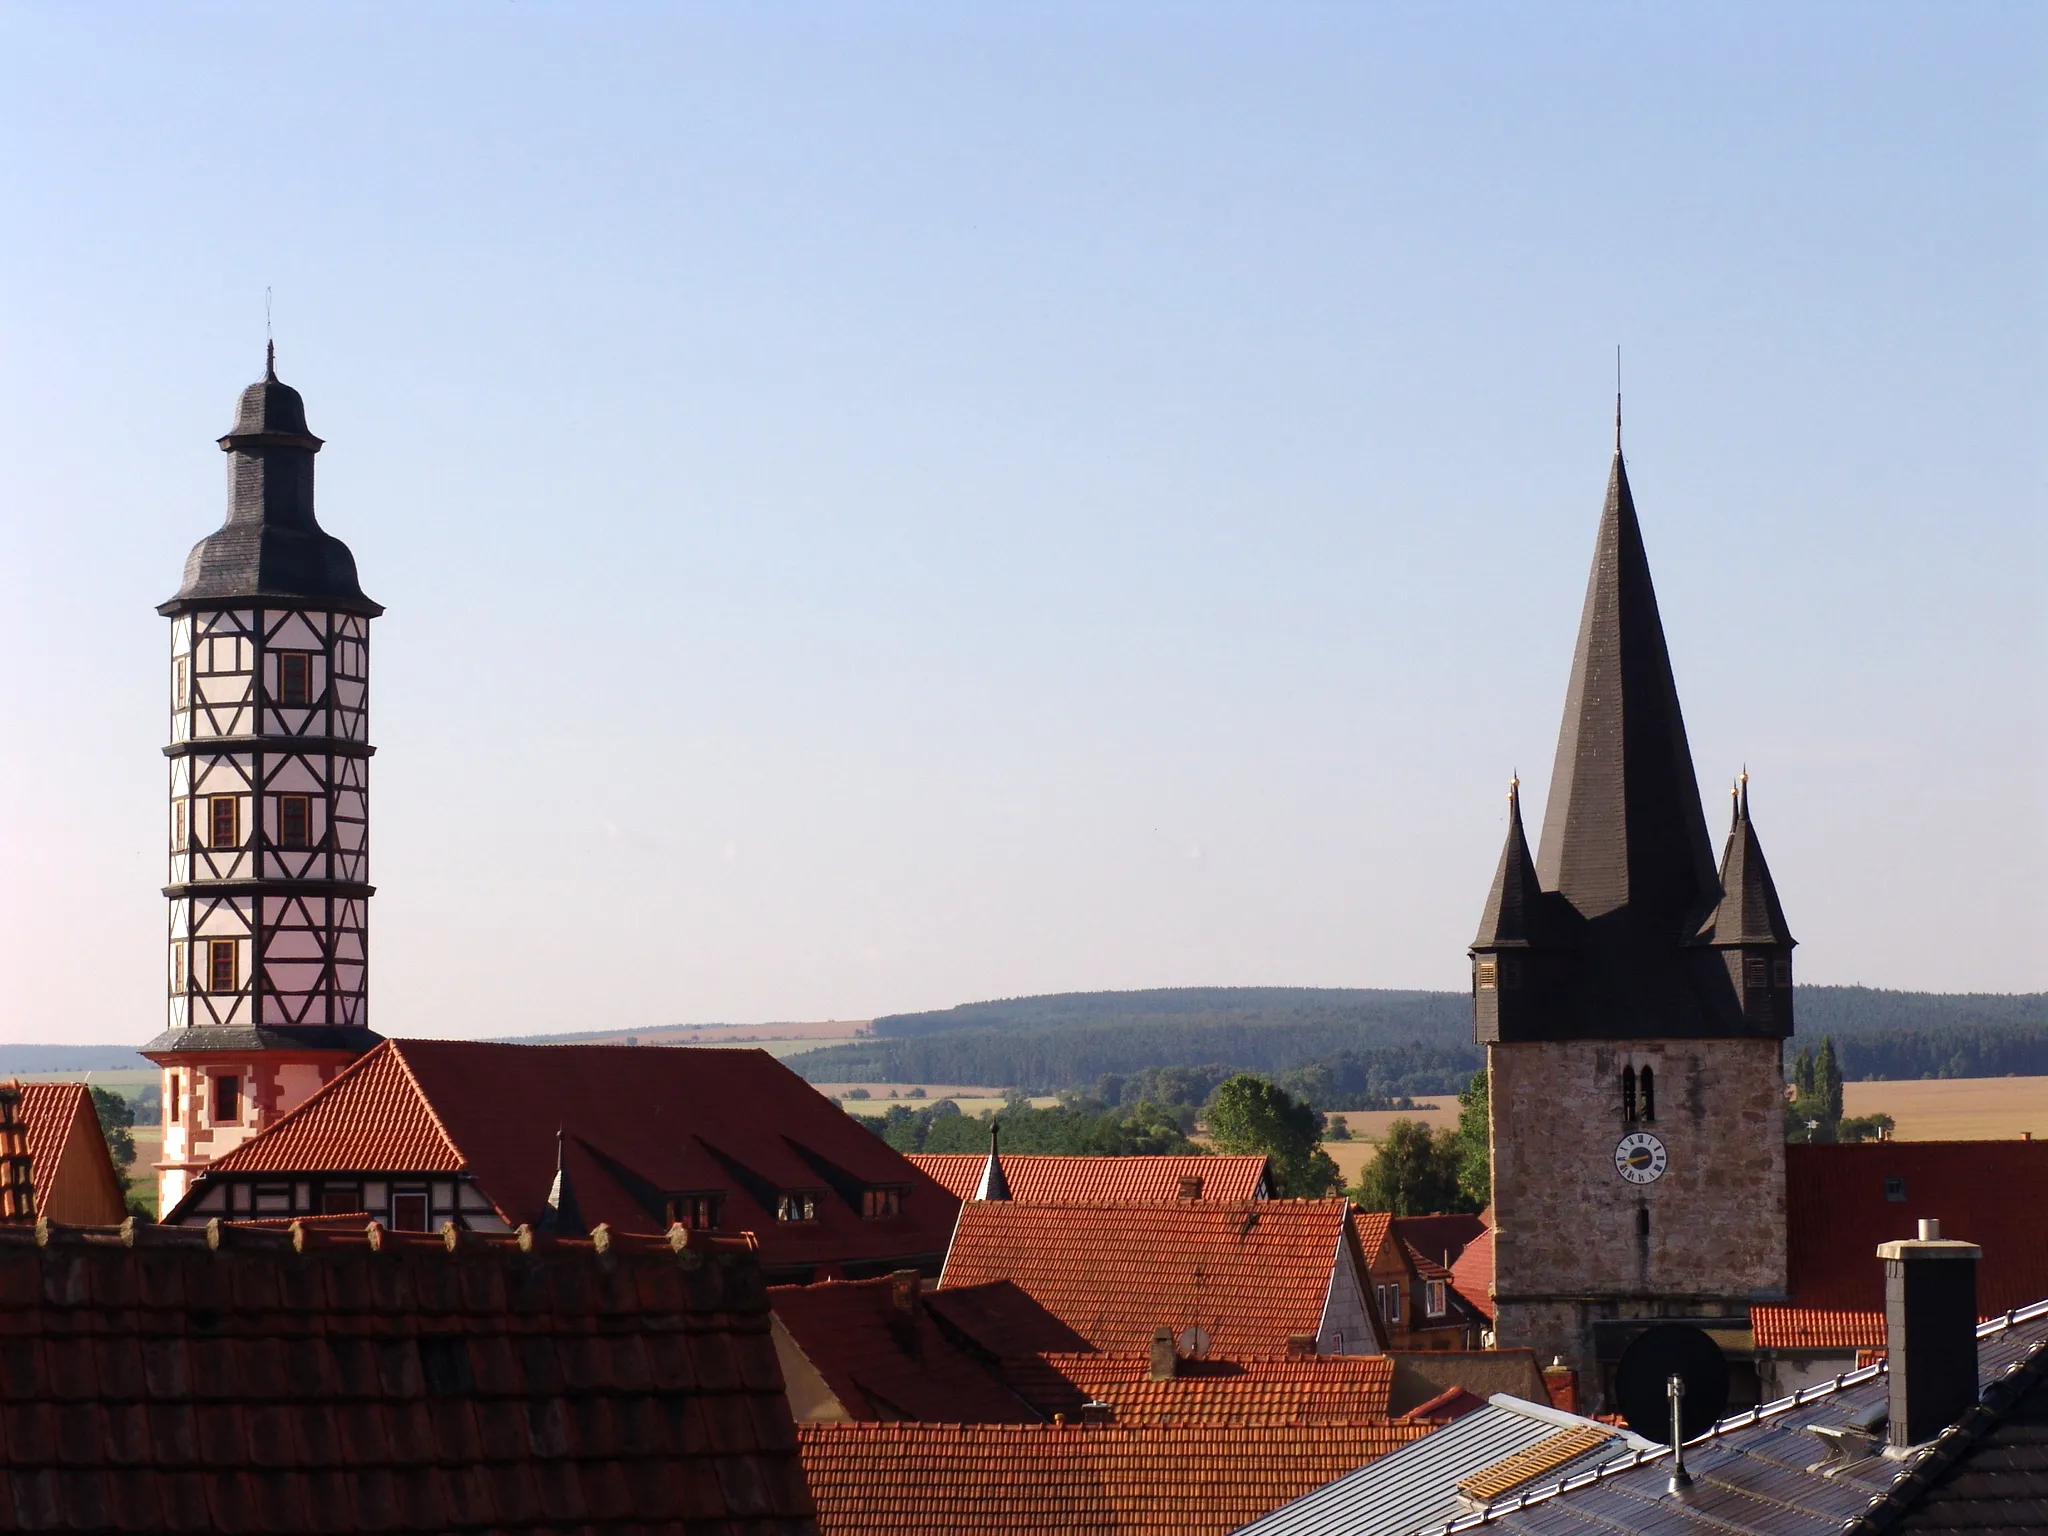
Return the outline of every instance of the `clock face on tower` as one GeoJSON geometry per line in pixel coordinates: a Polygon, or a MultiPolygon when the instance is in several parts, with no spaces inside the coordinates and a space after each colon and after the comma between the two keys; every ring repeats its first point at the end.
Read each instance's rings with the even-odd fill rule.
{"type": "Polygon", "coordinates": [[[1617,1172],[1627,1181],[1638,1184],[1649,1184],[1659,1179],[1666,1170],[1668,1159],[1666,1148],[1658,1137],[1648,1132],[1636,1132],[1623,1137],[1615,1146],[1614,1161],[1617,1172]]]}

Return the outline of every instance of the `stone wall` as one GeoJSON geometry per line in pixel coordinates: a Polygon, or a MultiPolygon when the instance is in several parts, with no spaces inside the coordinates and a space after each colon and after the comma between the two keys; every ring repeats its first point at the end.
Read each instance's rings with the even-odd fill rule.
{"type": "Polygon", "coordinates": [[[1538,1042],[1489,1045],[1497,1343],[1534,1346],[1545,1363],[1555,1354],[1590,1377],[1594,1369],[1592,1320],[1742,1313],[1750,1301],[1783,1297],[1786,1266],[1782,1073],[1779,1042],[1767,1039],[1538,1042]],[[1633,1129],[1652,1132],[1668,1150],[1667,1170],[1651,1185],[1630,1184],[1615,1171],[1615,1144],[1633,1129]],[[1622,1072],[1653,1068],[1657,1100],[1655,1121],[1630,1125],[1622,1119],[1622,1072]]]}

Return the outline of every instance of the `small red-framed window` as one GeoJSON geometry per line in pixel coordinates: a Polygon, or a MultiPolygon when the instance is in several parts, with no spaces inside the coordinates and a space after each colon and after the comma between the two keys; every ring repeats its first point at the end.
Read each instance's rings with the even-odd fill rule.
{"type": "Polygon", "coordinates": [[[239,945],[234,939],[215,939],[207,941],[208,957],[207,991],[218,994],[233,993],[239,990],[239,945]]]}
{"type": "Polygon", "coordinates": [[[277,653],[278,669],[278,704],[290,706],[303,706],[311,703],[313,670],[311,653],[301,651],[282,651],[277,653]]]}
{"type": "Polygon", "coordinates": [[[311,846],[311,797],[301,794],[286,794],[278,797],[278,841],[280,848],[303,849],[311,846]]]}
{"type": "Polygon", "coordinates": [[[240,844],[239,811],[239,797],[231,794],[208,796],[208,845],[216,849],[236,848],[240,844]]]}

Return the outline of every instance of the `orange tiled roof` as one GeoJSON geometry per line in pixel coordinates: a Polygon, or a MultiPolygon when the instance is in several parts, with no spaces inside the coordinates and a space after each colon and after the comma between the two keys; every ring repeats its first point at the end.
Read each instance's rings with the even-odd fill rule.
{"type": "Polygon", "coordinates": [[[1755,1344],[1758,1349],[1817,1350],[1884,1349],[1886,1340],[1886,1320],[1884,1312],[1826,1310],[1783,1306],[1752,1305],[1750,1315],[1755,1344]]]}
{"type": "MultiPolygon", "coordinates": [[[[1122,1156],[1002,1154],[1001,1161],[1015,1203],[1159,1202],[1179,1199],[1182,1178],[1199,1177],[1202,1181],[1200,1198],[1213,1201],[1241,1201],[1260,1197],[1269,1161],[1263,1156],[1207,1154],[1122,1156]]],[[[975,1195],[986,1161],[986,1154],[909,1154],[909,1160],[964,1201],[975,1195]]]]}
{"type": "Polygon", "coordinates": [[[1229,1360],[1180,1361],[1178,1375],[1166,1381],[1151,1381],[1149,1356],[1048,1355],[1044,1362],[1092,1399],[1112,1406],[1114,1423],[1275,1425],[1386,1422],[1395,1364],[1388,1356],[1287,1356],[1229,1360]]]}
{"type": "Polygon", "coordinates": [[[1393,1218],[1393,1234],[1418,1253],[1441,1265],[1447,1253],[1452,1264],[1467,1245],[1487,1228],[1484,1220],[1477,1214],[1456,1213],[1393,1218]]]}
{"type": "Polygon", "coordinates": [[[88,1085],[81,1082],[39,1082],[20,1084],[21,1099],[20,1114],[26,1131],[31,1162],[31,1176],[37,1213],[48,1211],[61,1153],[81,1112],[93,1117],[95,1131],[98,1124],[88,1085]]]}
{"type": "Polygon", "coordinates": [[[929,1422],[1035,1422],[1042,1416],[973,1356],[952,1341],[928,1312],[914,1271],[902,1277],[770,1288],[771,1308],[807,1360],[816,1368],[842,1406],[856,1419],[911,1419],[929,1422]]]}
{"type": "Polygon", "coordinates": [[[1944,1237],[1977,1243],[1984,1249],[1978,1275],[1978,1304],[1985,1312],[2001,1312],[2048,1295],[2048,1230],[2038,1214],[2048,1207],[2048,1141],[1984,1141],[1956,1142],[1881,1142],[1787,1147],[1788,1290],[1796,1307],[1836,1311],[1877,1311],[1884,1307],[1884,1267],[1873,1257],[1880,1242],[1914,1237],[1918,1218],[1939,1218],[1944,1237]],[[1899,1199],[1888,1198],[1887,1180],[1894,1180],[1899,1199]]]}
{"type": "Polygon", "coordinates": [[[1491,1290],[1494,1274],[1493,1235],[1489,1228],[1470,1240],[1451,1266],[1452,1285],[1458,1294],[1490,1321],[1496,1318],[1496,1309],[1491,1290]]]}
{"type": "Polygon", "coordinates": [[[944,1532],[961,1536],[1038,1536],[1051,1531],[1086,1531],[1101,1536],[1221,1536],[1421,1436],[1423,1426],[1203,1427],[1034,1425],[809,1424],[798,1426],[798,1441],[822,1536],[899,1536],[905,1532],[944,1532]]]}
{"type": "Polygon", "coordinates": [[[539,1223],[556,1170],[558,1126],[567,1131],[564,1153],[582,1217],[621,1231],[660,1232],[666,1228],[665,1197],[694,1191],[723,1195],[722,1232],[755,1231],[765,1266],[786,1272],[817,1264],[929,1262],[943,1250],[958,1200],[763,1050],[744,1049],[523,1045],[392,1039],[378,1045],[277,1124],[216,1160],[173,1215],[190,1215],[212,1178],[250,1172],[467,1173],[509,1224],[539,1223]],[[905,1190],[901,1216],[865,1219],[862,1192],[873,1186],[905,1190]],[[816,1221],[778,1222],[775,1209],[781,1192],[814,1192],[816,1221]]]}
{"type": "Polygon", "coordinates": [[[1009,1202],[965,1202],[940,1281],[943,1288],[1009,1280],[1098,1351],[1135,1355],[1148,1349],[1155,1326],[1200,1327],[1210,1335],[1209,1353],[1224,1358],[1284,1353],[1290,1336],[1318,1333],[1338,1256],[1347,1249],[1349,1203],[1335,1199],[1132,1205],[1022,1205],[1009,1202]]]}
{"type": "Polygon", "coordinates": [[[1351,1218],[1354,1230],[1358,1237],[1361,1254],[1365,1263],[1369,1266],[1375,1263],[1391,1231],[1394,1218],[1390,1213],[1354,1209],[1351,1218]]]}
{"type": "Polygon", "coordinates": [[[452,1249],[437,1235],[219,1230],[136,1227],[0,1229],[0,1331],[10,1342],[0,1413],[9,1524],[38,1529],[442,1532],[480,1529],[800,1535],[813,1529],[755,1255],[743,1242],[694,1240],[680,1253],[656,1237],[550,1242],[467,1235],[452,1249]]]}

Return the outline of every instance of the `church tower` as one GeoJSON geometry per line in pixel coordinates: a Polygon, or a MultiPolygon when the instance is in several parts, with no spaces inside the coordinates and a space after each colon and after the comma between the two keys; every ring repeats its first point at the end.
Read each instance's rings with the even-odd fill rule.
{"type": "Polygon", "coordinates": [[[1665,1318],[1746,1331],[1751,1302],[1783,1298],[1786,1278],[1782,1041],[1792,1032],[1791,937],[1749,814],[1746,774],[1736,793],[1733,826],[1717,873],[1619,437],[1616,445],[1575,652],[1539,848],[1532,859],[1516,790],[1511,790],[1507,840],[1471,951],[1476,1039],[1486,1048],[1490,1093],[1497,1343],[1564,1357],[1598,1401],[1620,1351],[1647,1322],[1665,1318]]]}
{"type": "Polygon", "coordinates": [[[314,461],[323,441],[309,433],[300,393],[276,379],[273,350],[263,379],[243,390],[231,432],[218,440],[228,462],[228,518],[187,557],[182,586],[158,611],[171,620],[168,863],[167,1028],[141,1049],[162,1068],[164,1141],[159,1173],[160,1210],[175,1205],[196,1171],[288,1112],[378,1039],[367,1022],[368,789],[368,628],[383,608],[361,592],[351,551],[319,526],[314,514],[314,461]]]}

